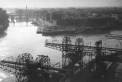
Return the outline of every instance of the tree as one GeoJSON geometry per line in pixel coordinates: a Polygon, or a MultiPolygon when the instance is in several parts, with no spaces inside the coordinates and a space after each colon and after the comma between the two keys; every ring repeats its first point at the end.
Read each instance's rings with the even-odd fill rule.
{"type": "Polygon", "coordinates": [[[0,9],[0,34],[6,33],[5,32],[5,31],[8,27],[9,26],[9,22],[8,17],[9,17],[6,12],[6,11],[1,8],[0,9]]]}

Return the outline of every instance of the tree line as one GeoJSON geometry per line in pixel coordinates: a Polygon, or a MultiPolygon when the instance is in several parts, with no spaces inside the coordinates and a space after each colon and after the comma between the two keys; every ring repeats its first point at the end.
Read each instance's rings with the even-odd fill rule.
{"type": "Polygon", "coordinates": [[[0,9],[0,34],[6,32],[4,31],[8,28],[9,24],[9,20],[8,19],[9,17],[5,10],[4,11],[1,7],[0,9]]]}

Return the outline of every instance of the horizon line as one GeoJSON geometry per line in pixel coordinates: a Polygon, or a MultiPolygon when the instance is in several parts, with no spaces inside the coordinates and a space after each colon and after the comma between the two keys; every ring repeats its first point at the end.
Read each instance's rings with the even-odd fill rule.
{"type": "MultiPolygon", "coordinates": [[[[53,9],[58,8],[56,9],[61,8],[63,9],[68,8],[122,8],[122,6],[87,6],[89,7],[85,6],[84,7],[78,6],[80,7],[76,6],[66,7],[34,7],[36,8],[29,7],[27,6],[28,9],[53,9]]],[[[16,7],[0,7],[0,8],[7,9],[26,9],[26,7],[14,8],[16,7]]]]}

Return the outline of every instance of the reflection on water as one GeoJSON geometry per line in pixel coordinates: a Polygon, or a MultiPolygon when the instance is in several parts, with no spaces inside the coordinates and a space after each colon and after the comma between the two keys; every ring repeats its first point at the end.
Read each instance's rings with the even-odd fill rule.
{"type": "MultiPolygon", "coordinates": [[[[56,58],[56,59],[61,57],[61,53],[55,50],[44,47],[45,41],[45,40],[49,38],[54,39],[60,42],[61,41],[63,36],[59,36],[47,37],[43,36],[40,34],[36,34],[37,29],[38,28],[30,24],[27,25],[26,23],[16,23],[15,25],[11,24],[10,25],[7,31],[7,36],[1,39],[0,40],[0,58],[6,57],[9,56],[16,56],[21,53],[26,52],[30,52],[34,56],[41,54],[49,55],[49,56],[54,59],[52,61],[54,60],[55,62],[54,58],[56,58]]],[[[98,35],[86,36],[78,35],[76,36],[71,36],[71,39],[72,43],[75,43],[76,38],[83,38],[85,45],[94,45],[95,41],[102,40],[103,40],[103,46],[108,47],[121,47],[120,44],[121,41],[120,41],[113,39],[108,39],[103,35],[98,35]]],[[[121,34],[121,32],[115,31],[116,35],[117,33],[121,34]]]]}
{"type": "Polygon", "coordinates": [[[15,80],[14,76],[5,72],[1,71],[0,72],[0,82],[14,82],[15,80]],[[9,77],[10,79],[11,77],[11,81],[7,81],[9,77]],[[12,81],[12,79],[13,79],[13,80],[12,81]]]}
{"type": "Polygon", "coordinates": [[[55,50],[54,50],[44,47],[45,42],[45,38],[46,39],[51,37],[45,37],[40,34],[36,34],[37,29],[38,28],[30,24],[26,25],[26,23],[16,23],[15,26],[12,24],[10,24],[10,26],[8,30],[7,31],[7,36],[1,40],[0,44],[0,48],[1,54],[0,56],[4,57],[9,56],[17,56],[17,55],[22,53],[24,52],[28,52],[32,54],[34,56],[41,54],[49,55],[50,57],[54,59],[54,55],[55,57],[59,57],[58,53],[59,54],[61,53],[59,53],[55,50]]]}
{"type": "MultiPolygon", "coordinates": [[[[48,39],[54,39],[60,42],[61,41],[63,36],[47,37],[45,37],[40,34],[36,34],[37,29],[38,28],[30,24],[26,25],[26,23],[16,23],[15,25],[11,24],[10,25],[7,31],[7,36],[3,38],[0,39],[0,58],[4,58],[8,56],[18,56],[16,55],[23,53],[23,52],[27,52],[31,53],[35,58],[35,56],[40,54],[49,55],[50,59],[51,57],[51,62],[54,63],[61,61],[61,52],[60,52],[56,50],[51,49],[44,47],[45,40],[48,39]]],[[[101,39],[105,42],[103,42],[103,46],[108,47],[117,47],[121,48],[122,46],[120,45],[121,41],[115,40],[114,39],[112,40],[107,39],[104,35],[98,35],[86,36],[78,35],[76,36],[71,36],[72,43],[74,43],[76,38],[83,38],[84,40],[85,45],[94,45],[94,42],[98,40],[102,40],[101,39]]],[[[0,82],[1,82],[2,79],[9,77],[10,76],[2,72],[0,72],[0,82]]],[[[117,33],[121,34],[122,33],[117,31],[114,33],[118,34],[117,33]]],[[[8,82],[7,80],[6,82],[8,82]]]]}
{"type": "MultiPolygon", "coordinates": [[[[28,52],[32,54],[35,58],[35,56],[40,54],[49,55],[50,59],[51,57],[51,62],[53,63],[61,61],[61,53],[58,51],[44,47],[45,42],[45,38],[46,39],[51,37],[45,37],[40,34],[36,34],[37,29],[38,28],[30,24],[26,25],[26,23],[16,23],[15,25],[11,24],[10,25],[7,31],[7,36],[3,38],[0,39],[0,58],[2,59],[9,56],[16,56],[24,52],[28,52]]],[[[9,76],[4,73],[0,72],[0,80],[4,79],[5,78],[1,78],[1,74],[5,74],[2,76],[6,76],[6,78],[9,76]]]]}

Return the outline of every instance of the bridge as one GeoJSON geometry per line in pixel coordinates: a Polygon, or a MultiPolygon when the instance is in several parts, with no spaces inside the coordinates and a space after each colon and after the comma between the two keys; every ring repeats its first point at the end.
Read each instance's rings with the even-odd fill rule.
{"type": "MultiPolygon", "coordinates": [[[[63,38],[62,43],[55,42],[47,40],[46,39],[45,46],[53,49],[58,50],[62,52],[62,68],[65,69],[72,69],[74,73],[77,72],[94,72],[99,74],[103,74],[101,75],[106,76],[106,73],[104,72],[107,72],[111,70],[115,71],[115,69],[117,65],[117,63],[122,63],[122,49],[112,48],[110,48],[102,47],[102,40],[96,42],[95,45],[96,46],[92,46],[84,45],[83,39],[81,38],[77,38],[74,45],[73,42],[72,44],[70,37],[67,37],[67,36],[63,38]]],[[[115,80],[114,78],[114,81],[115,82],[118,82],[116,81],[115,80]]],[[[111,82],[113,80],[109,81],[111,82]]],[[[84,82],[86,82],[85,80],[84,82]]],[[[106,82],[105,80],[104,82],[106,82]]]]}
{"type": "Polygon", "coordinates": [[[59,79],[60,76],[60,78],[63,77],[64,74],[71,71],[72,70],[68,70],[59,68],[55,68],[53,64],[50,64],[50,58],[47,56],[43,55],[39,55],[35,58],[37,59],[33,59],[32,55],[29,53],[22,53],[24,54],[20,54],[17,58],[9,57],[0,61],[0,68],[7,72],[8,72],[15,75],[16,77],[16,82],[41,82],[39,81],[44,82],[50,82],[47,80],[53,80],[53,79],[55,80],[51,82],[55,82],[56,79],[60,80],[59,79]],[[54,78],[54,76],[57,76],[58,78],[54,78]],[[61,73],[56,73],[59,72],[61,73]],[[50,76],[51,78],[48,77],[50,76]]]}
{"type": "MultiPolygon", "coordinates": [[[[62,42],[63,43],[52,42],[48,40],[46,40],[45,45],[47,47],[61,51],[64,53],[64,51],[66,56],[68,53],[76,53],[82,55],[86,54],[84,55],[86,56],[88,52],[88,55],[91,54],[91,56],[95,56],[100,55],[101,57],[105,56],[104,57],[115,55],[116,56],[121,56],[122,50],[122,49],[114,48],[112,48],[102,47],[102,40],[96,42],[95,45],[96,46],[92,46],[84,45],[83,39],[81,38],[77,38],[74,45],[73,43],[72,45],[71,39],[70,41],[70,37],[64,37],[64,38],[62,42]]],[[[120,60],[119,62],[121,62],[120,60]]]]}
{"type": "Polygon", "coordinates": [[[39,55],[34,59],[32,55],[29,53],[24,53],[19,55],[15,58],[16,57],[9,57],[4,59],[0,61],[0,68],[3,69],[3,70],[13,74],[16,76],[16,82],[73,82],[75,81],[80,82],[81,80],[84,82],[92,82],[90,81],[97,82],[119,82],[117,78],[113,75],[115,75],[115,70],[118,64],[118,63],[122,63],[122,59],[121,55],[122,53],[122,49],[102,47],[102,42],[101,40],[96,42],[95,45],[96,46],[88,46],[84,45],[84,42],[82,38],[77,38],[75,42],[75,44],[72,44],[70,37],[65,36],[62,42],[62,43],[51,42],[48,40],[46,40],[45,45],[47,47],[58,50],[62,52],[62,66],[57,67],[58,63],[54,64],[51,64],[50,59],[48,56],[43,55],[39,55]],[[95,79],[93,76],[101,77],[99,79],[95,77],[95,79]],[[106,78],[110,78],[108,79],[106,81],[106,78]],[[80,80],[77,79],[81,78],[80,79],[80,80]]]}

